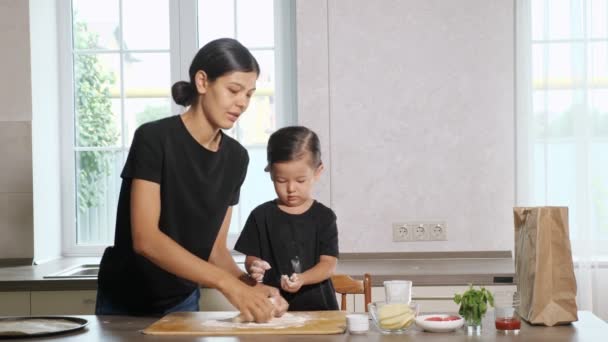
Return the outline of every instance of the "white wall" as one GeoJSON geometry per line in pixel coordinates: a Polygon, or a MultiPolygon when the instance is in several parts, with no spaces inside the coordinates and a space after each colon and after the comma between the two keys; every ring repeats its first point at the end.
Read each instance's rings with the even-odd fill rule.
{"type": "Polygon", "coordinates": [[[512,1],[496,0],[429,1],[399,0],[314,0],[297,2],[299,123],[313,127],[320,135],[327,171],[317,197],[332,207],[338,214],[341,252],[503,250],[513,248],[512,209],[515,197],[514,103],[514,14],[512,1]],[[392,222],[431,219],[446,220],[448,225],[448,241],[392,243],[392,222]]]}
{"type": "Polygon", "coordinates": [[[0,113],[0,259],[29,259],[33,257],[33,225],[32,214],[33,210],[32,177],[32,136],[31,127],[32,109],[30,75],[30,54],[28,1],[19,0],[2,0],[0,4],[0,45],[3,53],[0,57],[0,103],[2,107],[0,113]]]}
{"type": "Polygon", "coordinates": [[[325,173],[316,187],[316,199],[326,204],[332,204],[331,197],[331,174],[332,158],[330,146],[330,117],[329,70],[328,61],[329,48],[327,0],[308,0],[296,2],[297,72],[298,122],[315,130],[319,137],[321,143],[322,159],[325,169],[325,173]]]}
{"type": "Polygon", "coordinates": [[[55,1],[32,0],[32,7],[27,0],[2,0],[0,4],[0,44],[7,53],[0,56],[0,74],[2,78],[0,85],[0,102],[3,108],[0,114],[0,237],[0,259],[33,259],[36,252],[36,259],[50,259],[60,255],[60,220],[59,143],[49,137],[60,136],[57,132],[59,128],[57,51],[55,11],[55,1]],[[33,181],[33,168],[39,172],[33,181]]]}

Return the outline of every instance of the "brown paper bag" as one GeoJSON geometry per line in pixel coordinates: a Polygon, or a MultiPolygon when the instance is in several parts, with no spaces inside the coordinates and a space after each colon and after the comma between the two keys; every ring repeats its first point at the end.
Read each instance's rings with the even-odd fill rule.
{"type": "Polygon", "coordinates": [[[528,208],[514,208],[515,230],[515,279],[520,297],[519,315],[525,320],[532,324],[543,324],[549,326],[568,323],[578,320],[576,298],[577,287],[575,277],[569,236],[567,207],[530,207],[528,208]]]}

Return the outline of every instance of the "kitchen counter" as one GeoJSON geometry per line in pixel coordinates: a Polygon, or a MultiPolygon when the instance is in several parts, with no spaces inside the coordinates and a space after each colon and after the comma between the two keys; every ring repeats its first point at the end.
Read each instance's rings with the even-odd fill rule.
{"type": "Polygon", "coordinates": [[[89,278],[45,279],[44,277],[48,275],[56,273],[69,268],[84,264],[98,264],[101,257],[71,257],[69,258],[60,258],[37,265],[23,266],[13,266],[0,268],[0,291],[43,291],[66,290],[97,290],[97,278],[89,278]]]}
{"type": "Polygon", "coordinates": [[[436,286],[465,285],[472,283],[478,285],[512,285],[514,276],[514,262],[510,251],[485,251],[481,252],[423,252],[401,253],[344,253],[340,255],[336,273],[354,275],[354,278],[361,279],[364,273],[371,273],[373,286],[383,286],[383,281],[396,279],[411,280],[415,286],[436,286]]]}
{"type": "MultiPolygon", "coordinates": [[[[520,334],[516,336],[508,336],[496,332],[493,325],[493,317],[486,315],[483,322],[482,334],[478,336],[467,336],[462,328],[452,333],[432,333],[424,332],[415,327],[401,335],[383,335],[374,329],[363,335],[352,335],[348,333],[336,335],[247,335],[221,338],[221,340],[232,342],[240,341],[265,342],[269,340],[276,341],[321,341],[332,342],[347,341],[351,342],[362,341],[435,341],[439,342],[456,341],[581,341],[595,342],[604,340],[608,333],[608,324],[601,320],[590,312],[579,311],[579,321],[570,325],[551,327],[531,326],[523,322],[520,334]]],[[[184,336],[158,336],[144,335],[139,332],[159,318],[118,316],[76,316],[88,320],[89,324],[83,330],[61,335],[28,339],[28,341],[76,341],[80,342],[99,341],[208,341],[220,340],[218,337],[184,336]]]]}
{"type": "MultiPolygon", "coordinates": [[[[344,253],[340,255],[336,273],[348,274],[360,280],[365,272],[372,274],[372,286],[382,286],[383,281],[389,279],[410,279],[417,286],[465,285],[472,283],[479,285],[506,284],[513,284],[514,266],[510,251],[499,251],[497,252],[426,252],[404,253],[344,253]]],[[[96,290],[97,282],[96,278],[79,278],[49,279],[43,277],[73,267],[84,264],[98,264],[101,258],[85,257],[71,257],[58,259],[32,266],[20,266],[0,267],[0,291],[43,291],[66,290],[96,290]]],[[[245,258],[241,255],[235,255],[235,260],[242,266],[245,258]]]]}

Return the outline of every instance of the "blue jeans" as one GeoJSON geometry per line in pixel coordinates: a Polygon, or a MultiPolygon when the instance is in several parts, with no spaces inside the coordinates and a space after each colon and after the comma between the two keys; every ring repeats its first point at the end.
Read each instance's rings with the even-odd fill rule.
{"type": "MultiPolygon", "coordinates": [[[[132,314],[123,303],[113,302],[98,288],[97,295],[95,313],[97,315],[128,315],[132,314]]],[[[195,289],[185,300],[173,307],[168,309],[161,313],[163,316],[172,312],[190,312],[199,311],[199,305],[200,293],[199,289],[195,289]]]]}

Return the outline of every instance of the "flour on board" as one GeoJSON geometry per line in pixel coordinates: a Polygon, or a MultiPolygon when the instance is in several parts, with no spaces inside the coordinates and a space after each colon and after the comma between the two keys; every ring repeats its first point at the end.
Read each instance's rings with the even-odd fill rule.
{"type": "Polygon", "coordinates": [[[309,320],[308,317],[301,315],[297,316],[286,312],[282,317],[272,318],[268,323],[253,323],[255,322],[239,323],[233,322],[232,319],[222,320],[209,320],[201,322],[201,326],[217,328],[235,328],[239,329],[264,328],[275,328],[279,329],[283,328],[303,326],[305,322],[309,320]]]}

